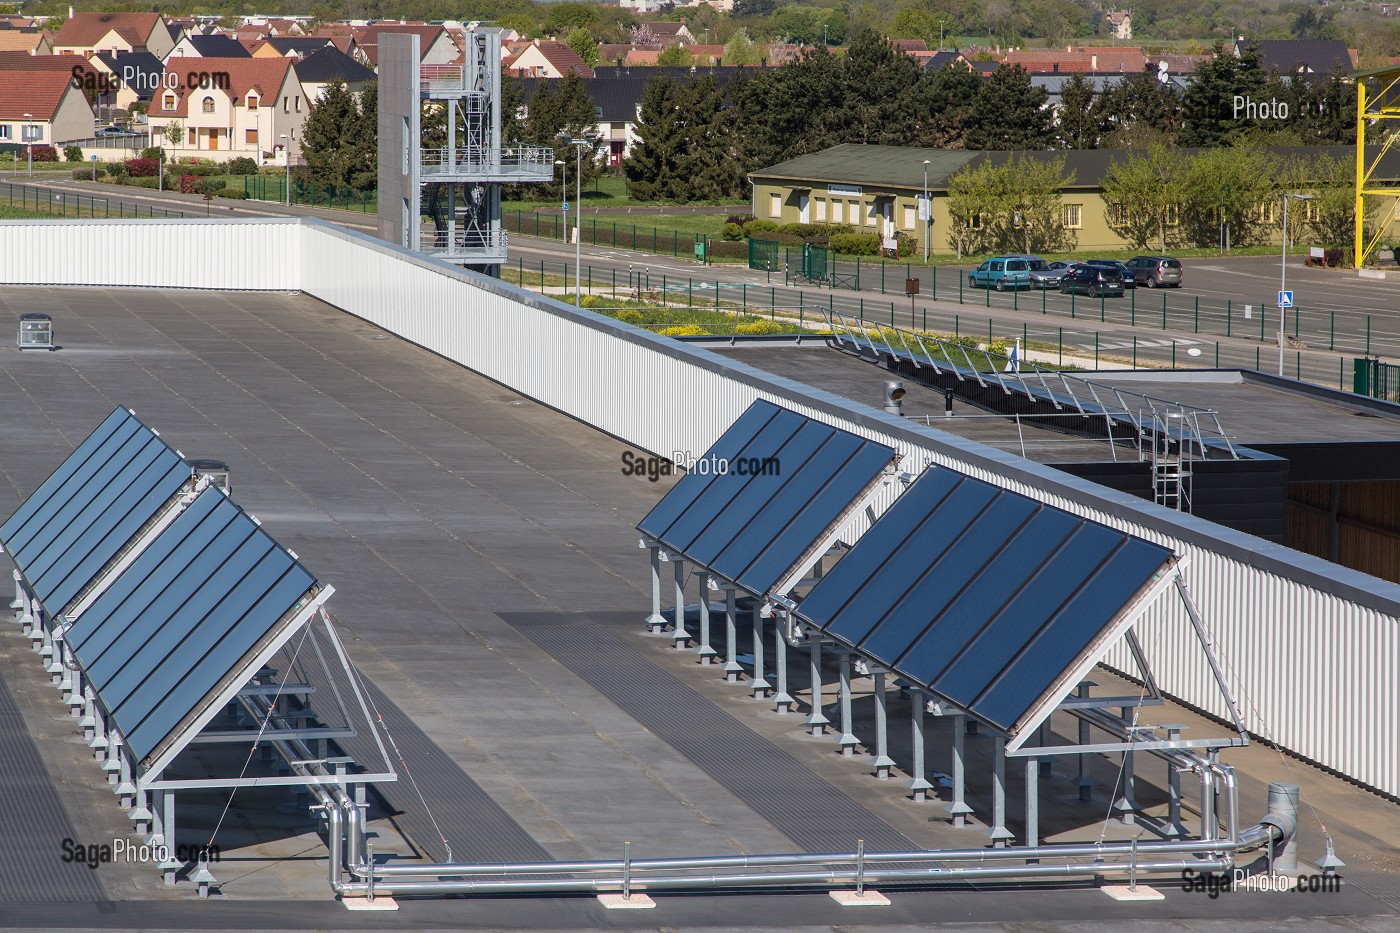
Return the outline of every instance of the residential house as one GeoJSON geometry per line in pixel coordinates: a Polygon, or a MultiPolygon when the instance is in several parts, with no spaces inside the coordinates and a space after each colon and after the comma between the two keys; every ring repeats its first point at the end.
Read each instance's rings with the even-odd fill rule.
{"type": "Polygon", "coordinates": [[[573,49],[563,42],[536,40],[502,65],[510,75],[521,77],[559,78],[571,72],[586,78],[594,77],[594,71],[573,49]]]}
{"type": "Polygon", "coordinates": [[[996,56],[997,63],[1019,65],[1032,74],[1085,73],[1089,74],[1104,73],[1135,74],[1143,71],[1148,60],[1140,47],[1066,47],[1063,51],[1056,49],[1005,50],[996,56]]]}
{"type": "Polygon", "coordinates": [[[41,30],[30,28],[19,29],[9,28],[0,28],[0,51],[22,52],[32,56],[45,56],[54,54],[48,34],[41,30]]]}
{"type": "Polygon", "coordinates": [[[1132,11],[1110,11],[1104,14],[1102,31],[1118,41],[1128,41],[1132,39],[1132,11]]]}
{"type": "Polygon", "coordinates": [[[270,57],[281,56],[299,60],[325,47],[334,47],[334,42],[330,37],[320,36],[314,37],[299,36],[295,37],[270,37],[259,44],[252,54],[256,57],[270,57]]]}
{"type": "Polygon", "coordinates": [[[395,23],[389,22],[356,29],[354,35],[356,42],[355,56],[370,68],[377,68],[379,36],[385,34],[417,34],[420,39],[420,63],[424,65],[436,65],[452,63],[462,51],[440,25],[415,23],[395,23]]]}
{"type": "Polygon", "coordinates": [[[684,22],[669,22],[651,21],[643,24],[655,39],[656,42],[664,47],[678,43],[684,45],[695,44],[698,40],[690,31],[684,22]]]}
{"type": "Polygon", "coordinates": [[[94,130],[94,112],[82,90],[74,85],[71,73],[60,69],[47,68],[40,70],[5,70],[0,76],[0,145],[11,146],[18,144],[53,145],[72,140],[92,137],[94,130]]]}
{"type": "Polygon", "coordinates": [[[921,39],[894,39],[889,41],[894,50],[906,54],[910,54],[928,51],[927,45],[925,41],[921,39]]]}
{"type": "Polygon", "coordinates": [[[330,84],[337,79],[351,91],[357,94],[376,80],[376,73],[331,45],[326,45],[296,63],[296,72],[308,99],[314,102],[321,100],[330,84]]]}
{"type": "Polygon", "coordinates": [[[55,54],[88,56],[100,52],[148,51],[163,59],[174,46],[177,38],[162,15],[158,13],[130,13],[74,12],[63,24],[52,39],[52,47],[55,54]]]}
{"type": "Polygon", "coordinates": [[[141,103],[149,105],[165,71],[165,64],[150,52],[140,52],[100,53],[90,58],[89,63],[103,79],[99,81],[98,107],[105,112],[113,110],[129,111],[134,106],[141,103]]]}
{"type": "Polygon", "coordinates": [[[248,57],[251,53],[234,37],[223,34],[211,34],[207,35],[185,34],[164,58],[181,57],[229,58],[248,57]]]}
{"type": "Polygon", "coordinates": [[[1276,71],[1284,77],[1325,77],[1335,70],[1349,72],[1357,69],[1357,50],[1349,49],[1342,40],[1262,40],[1252,43],[1241,35],[1235,45],[1235,54],[1240,55],[1249,44],[1257,44],[1265,71],[1276,71]]]}
{"type": "Polygon", "coordinates": [[[222,161],[241,155],[269,162],[289,148],[293,157],[311,106],[297,74],[294,62],[286,58],[245,58],[219,59],[172,59],[167,62],[167,82],[176,86],[159,90],[147,115],[152,134],[163,134],[171,125],[179,124],[181,141],[170,147],[173,155],[206,157],[222,161]]]}
{"type": "Polygon", "coordinates": [[[924,70],[938,71],[947,67],[954,66],[973,71],[971,63],[957,50],[939,50],[928,54],[913,53],[913,57],[920,62],[924,70]]]}

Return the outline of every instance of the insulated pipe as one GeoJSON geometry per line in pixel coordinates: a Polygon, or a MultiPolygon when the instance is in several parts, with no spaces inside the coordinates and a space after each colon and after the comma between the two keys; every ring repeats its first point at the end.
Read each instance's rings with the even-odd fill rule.
{"type": "MultiPolygon", "coordinates": [[[[884,882],[913,883],[957,882],[969,879],[1008,878],[1061,878],[1140,874],[1179,873],[1188,869],[1200,872],[1226,871],[1233,864],[1228,857],[1204,860],[1193,859],[1129,863],[1090,862],[1070,865],[1036,865],[913,870],[863,871],[866,885],[884,882]]],[[[487,893],[554,893],[576,891],[592,892],[621,889],[622,878],[417,882],[375,881],[376,893],[399,895],[437,895],[487,893]]],[[[852,885],[857,881],[859,872],[853,870],[791,873],[675,876],[631,881],[632,890],[696,889],[762,886],[852,885]]],[[[367,892],[367,883],[338,883],[333,885],[340,894],[367,892]]]]}

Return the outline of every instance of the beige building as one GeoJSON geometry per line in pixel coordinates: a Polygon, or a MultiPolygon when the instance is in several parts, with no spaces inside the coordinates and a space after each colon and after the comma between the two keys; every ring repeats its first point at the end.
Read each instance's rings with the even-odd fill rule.
{"type": "Polygon", "coordinates": [[[174,46],[178,37],[160,13],[126,13],[76,12],[68,17],[52,39],[52,47],[55,54],[89,55],[101,52],[118,52],[147,51],[163,59],[174,46]]]}
{"type": "Polygon", "coordinates": [[[75,87],[70,73],[52,68],[32,71],[6,70],[0,83],[0,144],[17,144],[48,145],[93,136],[94,112],[83,92],[75,87]]]}
{"type": "MultiPolygon", "coordinates": [[[[948,181],[962,168],[983,159],[1005,160],[1011,153],[844,144],[750,173],[753,188],[752,212],[756,218],[785,223],[849,224],[864,232],[891,238],[901,235],[914,239],[920,253],[926,246],[931,255],[947,256],[957,253],[948,236],[953,223],[948,208],[948,181]],[[926,191],[930,202],[927,213],[920,207],[926,191]]],[[[1062,191],[1061,223],[1070,230],[1079,252],[1132,250],[1136,247],[1113,230],[1109,223],[1110,206],[1106,203],[1099,182],[1113,161],[1129,154],[1123,150],[1074,150],[1066,152],[1035,153],[1047,158],[1065,156],[1068,170],[1074,170],[1075,183],[1062,191]]],[[[1325,152],[1354,160],[1354,147],[1298,147],[1289,153],[1303,155],[1325,152]]],[[[1260,220],[1273,224],[1275,204],[1261,204],[1260,220]]],[[[1400,158],[1395,158],[1395,175],[1400,177],[1400,158]]],[[[1273,240],[1278,243],[1281,233],[1275,229],[1273,240]]]]}
{"type": "Polygon", "coordinates": [[[155,94],[147,115],[151,133],[159,136],[178,123],[180,140],[171,146],[167,135],[165,146],[174,157],[196,156],[221,161],[245,156],[263,163],[281,163],[288,148],[295,159],[303,126],[310,112],[310,104],[290,58],[247,58],[232,59],[188,58],[167,61],[167,84],[155,94]]]}

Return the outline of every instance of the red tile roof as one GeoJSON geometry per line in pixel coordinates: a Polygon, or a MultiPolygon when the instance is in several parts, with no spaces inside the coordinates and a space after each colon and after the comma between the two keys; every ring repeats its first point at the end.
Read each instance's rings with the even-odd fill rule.
{"type": "Polygon", "coordinates": [[[189,89],[186,84],[190,73],[227,73],[230,87],[220,89],[232,98],[234,106],[244,106],[249,91],[256,91],[264,106],[269,106],[281,89],[292,66],[292,60],[282,57],[252,58],[202,58],[174,57],[166,62],[166,74],[177,76],[166,81],[179,81],[174,90],[177,96],[176,110],[166,110],[163,106],[164,87],[154,96],[149,113],[156,117],[181,117],[189,115],[188,107],[191,96],[199,96],[200,88],[189,89]]]}
{"type": "Polygon", "coordinates": [[[46,122],[53,119],[65,94],[71,87],[71,73],[56,69],[30,71],[8,70],[4,71],[4,80],[0,80],[0,120],[13,121],[23,120],[25,112],[31,114],[34,120],[46,122]]]}
{"type": "Polygon", "coordinates": [[[391,23],[359,28],[353,33],[358,47],[372,65],[377,65],[379,35],[387,34],[417,34],[420,38],[420,55],[425,54],[444,32],[441,26],[424,24],[395,24],[391,23]]]}
{"type": "Polygon", "coordinates": [[[54,37],[53,43],[55,47],[91,48],[109,32],[115,29],[128,41],[138,46],[144,46],[153,29],[162,18],[159,13],[118,13],[77,12],[67,19],[54,37]]]}

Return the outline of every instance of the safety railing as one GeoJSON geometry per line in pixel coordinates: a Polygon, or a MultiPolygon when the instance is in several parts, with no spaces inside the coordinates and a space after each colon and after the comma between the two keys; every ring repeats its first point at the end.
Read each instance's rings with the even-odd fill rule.
{"type": "Polygon", "coordinates": [[[445,231],[431,230],[423,231],[420,238],[420,249],[425,253],[442,259],[457,259],[487,262],[496,262],[505,259],[508,246],[508,234],[505,230],[481,229],[459,229],[445,231]]]}
{"type": "Polygon", "coordinates": [[[554,149],[537,146],[519,146],[495,150],[484,146],[457,147],[452,153],[445,147],[421,150],[420,171],[423,176],[453,174],[521,177],[533,180],[548,181],[554,176],[554,149]]]}

